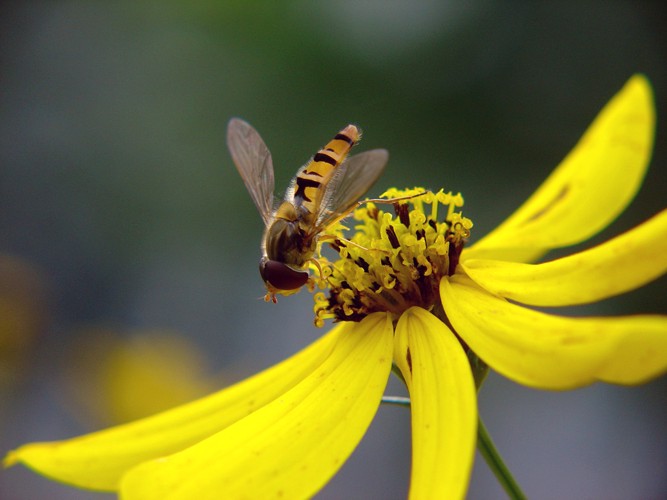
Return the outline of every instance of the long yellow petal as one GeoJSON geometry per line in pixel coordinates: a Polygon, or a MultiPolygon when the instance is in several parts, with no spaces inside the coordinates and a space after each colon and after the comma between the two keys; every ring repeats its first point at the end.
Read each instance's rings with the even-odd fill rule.
{"type": "Polygon", "coordinates": [[[314,371],[329,355],[341,333],[341,328],[336,328],[316,342],[294,356],[248,379],[212,395],[141,420],[68,440],[53,442],[27,444],[8,454],[5,460],[5,467],[21,462],[35,471],[58,481],[89,489],[113,491],[117,489],[121,477],[127,470],[144,461],[179,451],[221,430],[258,409],[293,387],[314,371]]]}
{"type": "Polygon", "coordinates": [[[456,499],[465,497],[473,463],[476,438],[477,414],[475,385],[468,360],[459,341],[444,323],[423,309],[414,307],[402,314],[397,324],[394,354],[394,361],[401,370],[409,389],[411,401],[413,447],[410,498],[439,498],[456,499]]]}
{"type": "Polygon", "coordinates": [[[565,389],[583,386],[598,380],[624,384],[641,383],[667,371],[667,316],[640,316],[597,318],[568,318],[538,312],[508,302],[483,290],[466,277],[456,275],[441,282],[440,292],[447,316],[456,331],[472,350],[495,370],[507,377],[528,386],[545,389],[565,389]]]}
{"type": "Polygon", "coordinates": [[[530,264],[479,259],[466,260],[461,266],[474,281],[490,292],[522,303],[539,306],[559,306],[589,303],[636,289],[667,272],[667,209],[648,221],[618,237],[588,250],[541,264],[530,264]]]}
{"type": "Polygon", "coordinates": [[[361,439],[377,410],[391,369],[393,330],[390,315],[379,313],[370,316],[360,323],[348,323],[339,328],[335,347],[330,356],[306,378],[279,398],[219,433],[179,453],[139,465],[125,476],[121,485],[122,498],[147,500],[263,498],[306,498],[317,492],[339,469],[361,439]]]}
{"type": "Polygon", "coordinates": [[[649,82],[641,75],[634,75],[623,88],[603,109],[572,151],[528,200],[498,228],[463,253],[462,258],[484,258],[530,262],[550,249],[571,245],[585,240],[600,231],[615,219],[632,200],[641,184],[648,166],[653,145],[655,116],[653,98],[649,82]]]}

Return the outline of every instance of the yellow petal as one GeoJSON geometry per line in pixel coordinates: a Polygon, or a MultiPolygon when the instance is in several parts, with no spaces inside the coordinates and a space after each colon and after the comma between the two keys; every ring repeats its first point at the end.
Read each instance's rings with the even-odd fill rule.
{"type": "Polygon", "coordinates": [[[651,86],[643,75],[634,75],[623,88],[603,109],[572,151],[528,200],[498,228],[463,253],[462,258],[486,258],[527,262],[537,258],[550,249],[571,245],[583,241],[603,229],[619,215],[634,197],[644,177],[649,162],[653,144],[655,117],[651,86]]]}
{"type": "Polygon", "coordinates": [[[475,259],[465,261],[462,266],[466,273],[478,284],[493,293],[526,304],[541,306],[559,306],[589,303],[619,294],[639,287],[667,272],[667,209],[648,221],[622,235],[589,250],[537,265],[521,263],[475,259]]]}
{"type": "Polygon", "coordinates": [[[410,498],[439,498],[456,499],[465,497],[473,463],[476,438],[477,414],[475,386],[467,356],[458,340],[445,324],[424,309],[413,307],[402,314],[397,324],[394,354],[394,361],[401,370],[409,389],[411,401],[413,447],[410,498]]]}
{"type": "Polygon", "coordinates": [[[306,378],[279,398],[219,433],[179,453],[139,465],[125,476],[121,485],[122,498],[144,500],[264,498],[306,498],[316,493],[339,469],[361,439],[377,410],[391,369],[393,329],[389,314],[380,313],[370,316],[360,323],[347,323],[340,327],[335,347],[330,356],[306,378]]]}
{"type": "Polygon", "coordinates": [[[441,281],[440,293],[448,317],[456,331],[475,353],[501,374],[522,384],[542,389],[564,389],[584,386],[596,380],[625,384],[640,383],[659,375],[667,370],[667,316],[640,316],[597,318],[567,318],[534,311],[508,302],[481,289],[466,276],[455,276],[441,281]]]}
{"type": "Polygon", "coordinates": [[[68,440],[52,442],[27,444],[8,454],[4,461],[6,466],[20,462],[39,473],[56,480],[84,488],[109,491],[116,490],[122,475],[137,464],[150,459],[170,454],[183,449],[223,429],[268,403],[303,380],[327,359],[342,329],[336,328],[316,342],[294,356],[248,379],[219,392],[165,412],[130,423],[68,440]]]}

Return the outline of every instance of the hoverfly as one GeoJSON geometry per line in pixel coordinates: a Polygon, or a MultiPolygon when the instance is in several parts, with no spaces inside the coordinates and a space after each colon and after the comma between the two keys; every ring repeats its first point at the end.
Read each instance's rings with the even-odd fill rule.
{"type": "Polygon", "coordinates": [[[372,150],[347,158],[349,151],[361,139],[361,131],[355,125],[348,125],[298,170],[285,193],[283,201],[275,208],[273,199],[274,183],[274,173],[271,153],[257,131],[249,123],[234,117],[228,124],[227,141],[233,160],[265,224],[261,247],[262,254],[259,265],[260,274],[267,288],[266,300],[276,301],[276,294],[288,294],[296,292],[311,279],[308,270],[308,263],[312,262],[319,267],[315,255],[319,238],[326,229],[348,215],[383,172],[388,160],[388,151],[381,149],[372,150]]]}

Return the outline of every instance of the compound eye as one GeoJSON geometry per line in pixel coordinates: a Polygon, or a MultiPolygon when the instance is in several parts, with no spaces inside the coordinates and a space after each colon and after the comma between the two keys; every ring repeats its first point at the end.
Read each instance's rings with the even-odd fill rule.
{"type": "Polygon", "coordinates": [[[264,281],[273,287],[278,290],[295,290],[305,285],[309,277],[308,271],[298,271],[293,269],[284,263],[263,258],[260,262],[259,269],[262,277],[264,281]]]}

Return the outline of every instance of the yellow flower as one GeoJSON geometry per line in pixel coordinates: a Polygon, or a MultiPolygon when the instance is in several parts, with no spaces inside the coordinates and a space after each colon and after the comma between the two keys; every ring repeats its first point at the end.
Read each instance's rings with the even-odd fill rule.
{"type": "Polygon", "coordinates": [[[122,332],[106,327],[93,326],[84,328],[78,332],[74,341],[66,347],[72,353],[67,357],[63,390],[69,410],[82,420],[98,425],[111,425],[128,422],[171,408],[207,394],[219,387],[221,378],[208,376],[206,372],[207,359],[191,340],[177,332],[162,330],[138,330],[122,332]]]}
{"type": "Polygon", "coordinates": [[[608,225],[630,202],[642,182],[652,148],[654,120],[650,86],[642,76],[634,76],[605,108],[566,159],[526,203],[502,225],[470,248],[464,246],[473,223],[461,214],[462,197],[450,193],[390,192],[388,196],[418,195],[395,204],[395,216],[370,203],[354,213],[358,223],[351,238],[333,243],[342,258],[324,267],[330,285],[329,296],[316,295],[316,323],[328,318],[345,320],[305,350],[266,371],[211,396],[143,420],[66,441],[28,444],[8,454],[7,465],[21,462],[46,476],[84,488],[119,491],[124,498],[158,499],[307,497],[316,493],[335,474],[363,436],[378,407],[393,363],[399,368],[411,396],[413,454],[410,497],[460,498],[465,495],[473,461],[477,421],[475,377],[485,364],[519,383],[546,389],[574,388],[597,381],[635,385],[667,370],[667,317],[568,318],[536,311],[524,306],[564,306],[595,301],[642,286],[667,271],[667,209],[633,230],[591,249],[541,264],[530,264],[549,250],[582,242],[608,225]]]}

